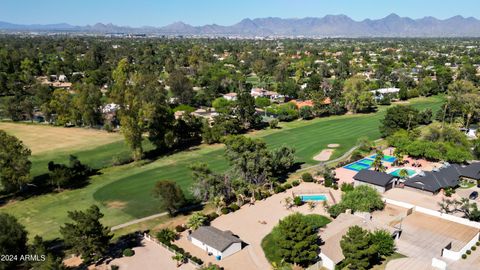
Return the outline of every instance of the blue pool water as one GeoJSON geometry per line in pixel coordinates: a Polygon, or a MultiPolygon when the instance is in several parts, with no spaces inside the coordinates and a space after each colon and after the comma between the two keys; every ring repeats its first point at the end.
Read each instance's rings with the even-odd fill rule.
{"type": "MultiPolygon", "coordinates": [[[[398,177],[400,177],[400,171],[403,169],[396,169],[396,170],[388,174],[398,177]]],[[[410,177],[416,174],[417,172],[414,170],[410,169],[406,169],[407,172],[409,177],[410,177]]]]}
{"type": "Polygon", "coordinates": [[[326,201],[327,199],[327,197],[325,195],[321,194],[317,194],[313,195],[302,195],[300,196],[303,202],[304,201],[326,201]]]}
{"type": "MultiPolygon", "coordinates": [[[[383,155],[385,156],[382,158],[382,162],[383,161],[391,163],[395,162],[396,158],[392,156],[387,155],[383,155]]],[[[368,158],[375,159],[377,155],[376,154],[371,156],[368,158]]]]}
{"type": "Polygon", "coordinates": [[[373,163],[373,160],[366,158],[364,158],[348,165],[344,166],[344,168],[355,171],[360,171],[365,169],[369,169],[373,163]]]}

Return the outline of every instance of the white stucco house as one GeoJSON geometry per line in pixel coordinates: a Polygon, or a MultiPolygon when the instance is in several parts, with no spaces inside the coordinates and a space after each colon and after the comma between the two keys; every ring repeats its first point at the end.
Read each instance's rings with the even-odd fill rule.
{"type": "Polygon", "coordinates": [[[229,256],[241,250],[242,248],[242,240],[235,236],[229,231],[222,231],[214,227],[210,226],[203,226],[198,229],[190,234],[188,238],[193,244],[202,249],[206,252],[216,257],[217,260],[220,260],[229,256]]]}
{"type": "Polygon", "coordinates": [[[223,97],[224,98],[227,100],[232,101],[238,100],[237,99],[237,93],[235,93],[231,92],[231,93],[224,94],[223,97]]]}
{"type": "Polygon", "coordinates": [[[375,99],[378,100],[383,99],[385,95],[395,95],[399,93],[400,89],[398,88],[382,88],[380,89],[373,90],[369,91],[371,92],[375,95],[375,99]]]}

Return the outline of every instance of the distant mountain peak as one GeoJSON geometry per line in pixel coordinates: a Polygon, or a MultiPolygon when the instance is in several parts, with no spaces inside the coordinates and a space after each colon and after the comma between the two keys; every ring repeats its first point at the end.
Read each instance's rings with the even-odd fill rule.
{"type": "Polygon", "coordinates": [[[284,19],[276,17],[256,18],[246,18],[237,23],[230,26],[225,26],[214,24],[199,26],[193,26],[180,21],[161,27],[154,27],[148,26],[135,28],[126,26],[118,26],[111,23],[97,23],[92,26],[73,26],[68,24],[30,25],[22,25],[5,22],[0,22],[0,30],[7,31],[44,31],[49,32],[64,31],[86,33],[92,32],[97,33],[136,33],[170,35],[221,36],[242,36],[251,37],[255,36],[286,37],[304,36],[309,37],[480,37],[480,21],[472,17],[465,18],[459,15],[442,20],[429,16],[419,19],[413,19],[392,13],[381,19],[365,19],[361,21],[356,21],[343,14],[333,15],[327,15],[321,18],[310,17],[304,18],[294,18],[284,19]]]}

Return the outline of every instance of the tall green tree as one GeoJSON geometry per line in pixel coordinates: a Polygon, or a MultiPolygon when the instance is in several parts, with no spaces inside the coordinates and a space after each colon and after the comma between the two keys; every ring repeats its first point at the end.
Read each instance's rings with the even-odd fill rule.
{"type": "Polygon", "coordinates": [[[177,100],[178,104],[193,104],[195,94],[193,90],[192,84],[188,77],[186,77],[184,73],[180,71],[173,71],[169,76],[167,83],[170,87],[171,91],[173,95],[177,100]]]}
{"type": "Polygon", "coordinates": [[[373,93],[369,92],[366,84],[364,78],[360,77],[353,77],[345,81],[343,91],[344,98],[347,109],[355,114],[359,111],[365,110],[369,107],[373,105],[373,93]]]}
{"type": "Polygon", "coordinates": [[[363,270],[370,269],[370,262],[372,258],[377,252],[377,246],[373,245],[370,238],[369,232],[365,230],[358,226],[350,227],[346,234],[341,238],[340,244],[345,260],[341,263],[350,269],[355,270],[363,270]]]}
{"type": "Polygon", "coordinates": [[[192,189],[193,195],[198,199],[203,201],[207,201],[211,200],[215,197],[220,196],[227,196],[229,195],[227,191],[230,188],[222,175],[219,175],[211,171],[206,163],[195,163],[190,166],[192,173],[193,182],[192,189]]]}
{"type": "Polygon", "coordinates": [[[167,210],[171,216],[172,215],[175,214],[181,207],[185,205],[186,201],[184,194],[181,188],[177,184],[176,182],[168,180],[161,180],[156,183],[153,190],[153,196],[159,199],[161,207],[167,210]]]}
{"type": "MultiPolygon", "coordinates": [[[[2,256],[15,255],[18,257],[27,253],[27,233],[23,225],[20,224],[15,217],[5,213],[0,213],[0,253],[2,256]]],[[[21,262],[19,260],[15,260],[11,261],[7,259],[5,260],[0,260],[0,270],[15,269],[15,266],[21,262]]]]}
{"type": "Polygon", "coordinates": [[[8,192],[18,191],[19,190],[31,181],[30,173],[31,165],[29,159],[31,152],[22,142],[15,137],[6,133],[6,132],[0,129],[0,181],[4,189],[8,192]]]}
{"type": "Polygon", "coordinates": [[[101,97],[102,99],[102,94],[99,88],[92,84],[81,84],[78,88],[78,95],[74,97],[73,103],[74,103],[81,117],[81,124],[92,127],[101,123],[101,108],[102,104],[101,97]]]}
{"type": "Polygon", "coordinates": [[[224,142],[226,146],[225,155],[227,159],[233,167],[232,169],[243,179],[248,183],[258,185],[266,182],[267,178],[271,175],[271,154],[268,150],[265,142],[259,140],[237,135],[238,136],[229,136],[224,139],[224,142]]]}
{"type": "Polygon", "coordinates": [[[256,126],[259,122],[260,119],[258,115],[256,115],[255,104],[255,99],[251,96],[249,92],[245,91],[241,91],[238,97],[236,104],[237,104],[236,111],[236,115],[239,120],[242,124],[245,129],[249,129],[256,126]]]}
{"type": "Polygon", "coordinates": [[[381,120],[380,131],[383,136],[387,136],[391,135],[400,129],[411,130],[419,125],[419,111],[411,106],[395,106],[387,109],[385,117],[381,120]]]}
{"type": "Polygon", "coordinates": [[[294,263],[305,267],[316,261],[318,255],[318,251],[320,239],[317,233],[317,229],[307,222],[300,213],[295,213],[279,221],[278,228],[279,233],[278,246],[279,252],[284,261],[290,263],[294,263]]]}
{"type": "Polygon", "coordinates": [[[72,223],[64,223],[66,224],[59,229],[64,239],[66,245],[71,246],[73,251],[78,254],[87,262],[96,261],[102,258],[108,251],[110,240],[114,237],[110,233],[110,228],[102,225],[100,219],[104,216],[96,205],[93,205],[85,211],[69,211],[68,216],[72,221],[72,223]]]}
{"type": "Polygon", "coordinates": [[[395,252],[395,243],[391,233],[385,230],[374,230],[376,231],[370,233],[370,239],[372,243],[373,244],[377,246],[377,251],[378,257],[385,256],[389,256],[395,252]]]}

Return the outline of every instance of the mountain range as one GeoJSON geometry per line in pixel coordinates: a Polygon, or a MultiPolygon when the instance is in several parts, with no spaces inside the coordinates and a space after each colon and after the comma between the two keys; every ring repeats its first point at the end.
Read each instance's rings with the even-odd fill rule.
{"type": "Polygon", "coordinates": [[[480,37],[480,20],[470,17],[457,16],[442,20],[431,17],[426,17],[419,19],[413,19],[406,17],[401,17],[395,14],[391,14],[381,19],[356,21],[345,15],[330,15],[320,18],[311,17],[296,19],[284,19],[275,17],[251,19],[245,19],[233,25],[225,26],[214,24],[199,26],[194,26],[181,22],[177,22],[161,27],[153,27],[149,26],[139,27],[119,26],[111,24],[98,23],[94,25],[77,26],[64,23],[43,25],[39,24],[25,25],[0,22],[0,31],[9,32],[67,32],[90,33],[119,33],[142,34],[198,36],[280,37],[404,37],[480,37]]]}

